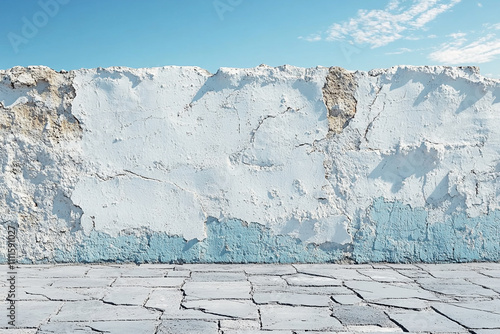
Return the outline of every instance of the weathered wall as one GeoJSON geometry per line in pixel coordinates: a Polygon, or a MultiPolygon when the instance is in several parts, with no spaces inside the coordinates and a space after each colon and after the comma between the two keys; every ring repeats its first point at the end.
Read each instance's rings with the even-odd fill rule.
{"type": "MultiPolygon", "coordinates": [[[[410,262],[500,260],[500,82],[480,76],[476,68],[424,67],[403,67],[352,73],[337,67],[304,69],[288,66],[273,68],[264,65],[251,69],[222,68],[214,75],[195,67],[170,67],[146,69],[106,68],[57,73],[45,67],[14,68],[0,72],[0,238],[5,241],[7,224],[18,227],[19,258],[25,262],[85,262],[106,261],[167,262],[318,262],[349,260],[410,262]]],[[[6,242],[0,242],[0,260],[6,260],[6,242]]]]}

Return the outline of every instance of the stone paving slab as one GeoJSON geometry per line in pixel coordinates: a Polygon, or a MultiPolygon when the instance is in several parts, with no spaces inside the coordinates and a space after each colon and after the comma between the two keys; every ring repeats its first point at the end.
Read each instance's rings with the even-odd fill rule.
{"type": "Polygon", "coordinates": [[[500,314],[491,312],[488,310],[482,310],[460,307],[455,305],[439,303],[437,303],[432,306],[436,311],[450,319],[468,328],[477,329],[491,329],[498,328],[500,333],[500,314]]]}
{"type": "Polygon", "coordinates": [[[191,276],[191,272],[187,270],[170,270],[166,273],[166,277],[182,277],[186,278],[191,276]]]}
{"type": "Polygon", "coordinates": [[[22,287],[27,287],[31,288],[34,287],[43,287],[52,286],[57,279],[55,278],[49,278],[29,277],[25,277],[21,275],[18,275],[21,277],[18,277],[17,286],[22,287]]]}
{"type": "Polygon", "coordinates": [[[133,286],[131,287],[117,287],[109,288],[106,293],[102,300],[107,303],[111,304],[120,305],[130,305],[143,306],[152,291],[152,288],[140,287],[133,286]]]}
{"type": "Polygon", "coordinates": [[[69,266],[60,266],[56,267],[29,268],[28,270],[23,270],[24,277],[39,277],[37,278],[44,277],[63,278],[72,277],[84,277],[91,268],[85,266],[73,267],[68,271],[69,266]]]}
{"type": "Polygon", "coordinates": [[[260,330],[260,320],[243,320],[239,319],[237,320],[222,320],[219,322],[221,330],[260,330]]]}
{"type": "Polygon", "coordinates": [[[41,325],[37,333],[38,334],[70,334],[77,333],[94,334],[99,333],[122,334],[126,333],[145,334],[155,333],[160,323],[159,321],[95,321],[93,322],[52,322],[41,325]]]}
{"type": "Polygon", "coordinates": [[[492,286],[486,288],[480,285],[471,283],[463,279],[446,279],[425,278],[421,279],[417,279],[417,283],[425,289],[431,291],[444,295],[455,297],[492,297],[499,294],[494,290],[494,285],[496,285],[495,279],[482,278],[473,280],[474,282],[478,282],[486,283],[482,280],[487,280],[492,286]]]}
{"type": "Polygon", "coordinates": [[[270,264],[263,264],[259,265],[251,265],[243,268],[246,274],[251,275],[273,275],[275,276],[296,274],[297,272],[296,268],[291,265],[280,265],[278,266],[270,264]]]}
{"type": "Polygon", "coordinates": [[[439,297],[434,292],[423,289],[417,284],[413,283],[383,283],[372,281],[348,281],[344,284],[349,288],[355,291],[364,299],[368,301],[373,301],[390,298],[413,298],[429,300],[439,300],[439,297]]]}
{"type": "Polygon", "coordinates": [[[156,269],[152,268],[142,268],[137,266],[135,267],[126,267],[122,268],[112,267],[94,267],[88,270],[87,276],[92,277],[111,277],[115,278],[120,277],[165,277],[169,270],[161,268],[156,269]]]}
{"type": "Polygon", "coordinates": [[[133,306],[126,306],[107,304],[101,301],[94,300],[96,301],[78,301],[69,303],[65,303],[57,314],[51,317],[51,321],[58,322],[81,321],[95,321],[134,320],[156,320],[161,316],[161,312],[156,310],[151,310],[143,307],[133,306]]]}
{"type": "Polygon", "coordinates": [[[253,275],[255,276],[250,276],[247,278],[249,282],[253,285],[262,286],[274,285],[284,287],[288,286],[288,283],[282,277],[269,275],[270,276],[264,275],[253,275]]]}
{"type": "Polygon", "coordinates": [[[185,278],[181,277],[148,277],[144,278],[132,277],[121,277],[116,279],[113,283],[113,287],[124,286],[122,287],[128,286],[157,287],[176,287],[180,288],[183,283],[184,285],[185,278]]]}
{"type": "Polygon", "coordinates": [[[500,293],[500,279],[495,277],[496,278],[484,277],[486,278],[481,278],[477,279],[469,280],[470,281],[477,285],[481,286],[487,289],[490,289],[498,293],[500,293]]]}
{"type": "Polygon", "coordinates": [[[348,289],[347,287],[341,286],[314,286],[308,287],[308,286],[278,285],[253,285],[252,287],[254,293],[279,292],[283,292],[303,294],[324,295],[353,294],[352,290],[348,289]]]}
{"type": "MultiPolygon", "coordinates": [[[[35,291],[39,289],[44,289],[44,287],[36,287],[32,288],[26,287],[18,287],[16,290],[16,297],[11,299],[25,301],[37,300],[42,301],[47,300],[49,299],[45,296],[38,294],[31,294],[30,291],[35,291]]],[[[4,291],[1,295],[3,301],[7,298],[8,293],[7,289],[4,289],[4,291]]]]}
{"type": "Polygon", "coordinates": [[[424,332],[443,333],[469,333],[466,328],[438,313],[431,310],[427,311],[409,311],[389,310],[388,313],[390,318],[402,327],[406,331],[424,332]]]}
{"type": "MultiPolygon", "coordinates": [[[[367,276],[362,274],[356,269],[347,269],[344,267],[340,267],[316,266],[310,267],[306,265],[296,265],[297,270],[299,273],[320,276],[333,278],[345,280],[372,280],[367,276]]],[[[362,267],[365,269],[368,267],[362,267]]]]}
{"type": "Polygon", "coordinates": [[[364,300],[356,295],[355,294],[343,295],[339,295],[333,295],[331,296],[332,300],[341,305],[353,305],[362,303],[364,300]]]}
{"type": "Polygon", "coordinates": [[[413,333],[417,334],[500,334],[500,263],[442,264],[393,264],[379,263],[358,265],[323,264],[313,265],[304,264],[284,265],[239,264],[235,265],[201,264],[178,265],[171,264],[41,265],[22,266],[18,268],[15,303],[16,307],[16,328],[7,323],[8,292],[5,269],[0,271],[3,316],[0,313],[0,333],[27,334],[64,333],[159,333],[248,334],[252,333],[297,334],[413,333]]]}
{"type": "Polygon", "coordinates": [[[182,288],[186,295],[196,299],[250,299],[251,284],[246,281],[244,282],[186,282],[182,288]]]}
{"type": "Polygon", "coordinates": [[[188,281],[197,282],[228,282],[243,281],[247,281],[247,277],[244,272],[193,272],[190,277],[188,281]]]}
{"type": "Polygon", "coordinates": [[[393,298],[389,298],[387,299],[381,299],[369,302],[371,304],[392,307],[403,309],[416,310],[422,310],[430,307],[430,302],[420,299],[413,298],[415,299],[393,298]]]}
{"type": "Polygon", "coordinates": [[[51,285],[52,287],[71,288],[87,288],[105,286],[109,286],[113,283],[114,279],[110,278],[96,278],[84,277],[82,278],[60,278],[55,280],[51,285]]]}
{"type": "MultiPolygon", "coordinates": [[[[16,303],[16,323],[18,327],[25,328],[37,328],[39,325],[48,321],[56,314],[63,304],[62,302],[46,301],[20,301],[16,303]]],[[[2,311],[5,310],[3,316],[0,317],[0,328],[9,328],[10,326],[7,322],[11,320],[7,316],[7,304],[3,303],[2,311]]]]}
{"type": "Polygon", "coordinates": [[[93,299],[92,296],[87,295],[75,289],[49,286],[50,287],[37,287],[31,288],[27,287],[23,289],[24,295],[20,295],[20,298],[26,299],[37,300],[68,301],[89,300],[93,299]]]}
{"type": "Polygon", "coordinates": [[[278,292],[273,293],[253,293],[253,301],[257,304],[272,304],[274,303],[283,305],[302,306],[311,306],[326,307],[330,305],[331,301],[330,297],[327,295],[322,295],[302,294],[298,293],[278,292]]]}
{"type": "Polygon", "coordinates": [[[219,300],[194,300],[190,301],[182,302],[182,307],[186,309],[194,309],[201,310],[206,313],[224,316],[232,318],[245,319],[257,319],[259,318],[257,306],[249,300],[227,300],[223,302],[219,300]]]}
{"type": "Polygon", "coordinates": [[[413,280],[393,270],[379,269],[362,269],[357,272],[379,282],[387,282],[385,283],[394,282],[409,282],[407,283],[413,282],[413,280]]]}
{"type": "Polygon", "coordinates": [[[218,334],[218,322],[213,322],[197,320],[167,320],[162,322],[157,332],[159,334],[176,334],[180,333],[191,334],[199,334],[203,333],[210,334],[218,334]]]}
{"type": "Polygon", "coordinates": [[[368,306],[360,305],[334,305],[332,308],[332,313],[333,317],[337,318],[342,324],[347,325],[367,325],[372,326],[374,325],[381,328],[397,328],[398,326],[389,319],[383,310],[368,306]]]}
{"type": "Polygon", "coordinates": [[[179,310],[170,312],[166,312],[161,316],[161,320],[198,320],[209,321],[226,320],[231,318],[229,317],[207,313],[201,310],[187,309],[183,309],[179,310]]]}
{"type": "Polygon", "coordinates": [[[323,308],[311,307],[272,305],[260,306],[262,329],[269,330],[320,330],[327,331],[344,329],[340,321],[331,315],[331,310],[326,307],[323,308]]]}
{"type": "Polygon", "coordinates": [[[146,307],[154,308],[159,309],[165,312],[172,312],[180,310],[181,306],[180,305],[183,298],[183,293],[180,289],[166,288],[162,288],[158,289],[154,289],[149,296],[145,304],[146,307]]]}
{"type": "Polygon", "coordinates": [[[342,282],[336,279],[331,278],[314,276],[305,274],[294,274],[296,275],[286,276],[284,278],[289,285],[298,286],[341,286],[342,282]]]}

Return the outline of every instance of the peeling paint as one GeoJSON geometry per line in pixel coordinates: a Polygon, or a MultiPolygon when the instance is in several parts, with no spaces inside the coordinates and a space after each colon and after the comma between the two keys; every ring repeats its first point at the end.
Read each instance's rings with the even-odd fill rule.
{"type": "Polygon", "coordinates": [[[254,69],[221,68],[216,74],[210,75],[194,67],[171,67],[136,70],[113,68],[102,70],[87,70],[77,73],[74,82],[77,93],[72,112],[81,120],[84,131],[81,145],[87,162],[72,195],[73,202],[83,208],[82,225],[86,234],[91,228],[114,236],[124,229],[146,226],[155,231],[200,240],[206,238],[204,223],[209,215],[220,220],[237,219],[256,222],[270,228],[276,234],[284,234],[314,243],[351,241],[346,236],[346,219],[324,201],[317,199],[329,197],[329,185],[324,176],[324,154],[313,146],[325,138],[328,132],[327,112],[323,100],[322,92],[327,68],[304,69],[290,66],[275,68],[261,66],[254,69]],[[132,71],[133,76],[124,74],[132,71]]]}
{"type": "Polygon", "coordinates": [[[75,91],[72,85],[73,73],[58,73],[48,67],[31,66],[33,67],[17,67],[4,71],[0,71],[0,75],[2,79],[1,86],[11,88],[12,94],[0,102],[0,130],[14,133],[52,144],[56,144],[60,141],[80,139],[82,130],[77,119],[71,113],[71,103],[75,96],[75,91]]]}
{"type": "MultiPolygon", "coordinates": [[[[75,242],[72,233],[80,229],[81,208],[73,204],[71,197],[73,186],[81,170],[81,160],[79,142],[82,136],[82,129],[79,122],[71,112],[75,91],[73,84],[74,74],[70,72],[56,72],[47,67],[34,66],[26,68],[17,67],[7,70],[0,70],[0,208],[0,239],[5,240],[7,222],[18,227],[19,257],[30,260],[50,257],[55,244],[75,242]]],[[[7,245],[0,242],[0,251],[5,254],[7,245]]]]}
{"type": "Polygon", "coordinates": [[[355,96],[357,85],[354,74],[340,67],[330,67],[323,90],[324,101],[328,111],[329,129],[333,134],[339,134],[347,125],[349,120],[353,118],[356,112],[356,106],[357,102],[355,96]]]}
{"type": "MultiPolygon", "coordinates": [[[[482,77],[476,67],[402,66],[365,72],[350,72],[338,67],[305,69],[286,65],[275,68],[263,65],[252,69],[221,68],[215,75],[196,67],[171,67],[138,69],[120,67],[89,69],[58,73],[46,67],[17,67],[0,72],[0,237],[5,241],[6,223],[18,226],[19,260],[26,263],[57,262],[257,262],[274,263],[351,261],[432,262],[499,261],[500,152],[500,81],[482,77]]],[[[0,262],[5,262],[6,244],[0,242],[0,262]]]]}
{"type": "Polygon", "coordinates": [[[443,222],[428,223],[428,212],[422,208],[413,208],[400,202],[387,202],[382,198],[378,198],[370,209],[369,221],[362,224],[355,237],[353,259],[357,262],[401,262],[405,263],[418,262],[458,262],[481,261],[500,261],[500,211],[496,210],[485,215],[472,218],[467,216],[463,213],[453,214],[443,222]]]}
{"type": "Polygon", "coordinates": [[[232,220],[221,222],[214,218],[209,218],[206,223],[207,233],[207,239],[200,241],[193,239],[188,241],[180,237],[152,231],[148,229],[132,231],[113,237],[105,233],[93,231],[77,245],[68,245],[55,251],[54,261],[59,262],[131,262],[142,263],[146,262],[189,263],[292,263],[303,262],[312,263],[333,262],[343,260],[346,254],[347,246],[335,245],[317,245],[305,243],[298,239],[283,235],[274,235],[268,228],[256,223],[247,223],[237,220],[232,220]]]}

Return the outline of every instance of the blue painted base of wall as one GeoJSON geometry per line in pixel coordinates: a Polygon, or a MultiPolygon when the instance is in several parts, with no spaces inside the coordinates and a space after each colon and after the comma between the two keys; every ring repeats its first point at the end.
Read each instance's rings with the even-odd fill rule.
{"type": "Polygon", "coordinates": [[[346,255],[342,249],[328,245],[303,244],[300,240],[288,236],[274,235],[264,226],[254,223],[246,224],[238,220],[232,220],[225,222],[220,222],[215,219],[208,219],[207,224],[207,238],[201,242],[196,239],[187,241],[180,237],[169,236],[164,233],[144,233],[139,236],[133,235],[121,235],[115,238],[101,232],[93,232],[79,245],[72,249],[61,249],[55,252],[55,262],[78,262],[82,263],[101,262],[130,262],[143,263],[148,262],[179,263],[294,263],[301,262],[312,263],[335,262],[343,259],[346,255]]]}
{"type": "Polygon", "coordinates": [[[370,212],[371,223],[362,226],[355,236],[353,259],[357,262],[394,262],[398,263],[421,262],[460,262],[483,261],[500,261],[500,211],[495,211],[483,216],[471,218],[462,213],[452,215],[444,222],[427,224],[427,211],[422,208],[412,208],[399,202],[385,202],[381,197],[374,202],[370,212]]]}
{"type": "MultiPolygon", "coordinates": [[[[48,262],[83,263],[110,262],[163,263],[320,263],[350,261],[359,263],[376,262],[410,263],[419,262],[435,263],[444,262],[500,261],[500,210],[480,217],[470,218],[462,214],[453,214],[444,222],[429,224],[427,220],[427,211],[422,208],[414,208],[399,202],[386,202],[380,198],[374,201],[369,213],[369,222],[362,225],[355,235],[353,244],[343,246],[335,244],[310,245],[289,236],[275,235],[265,226],[255,223],[247,224],[238,220],[232,220],[221,222],[211,217],[206,224],[207,238],[201,242],[195,239],[188,241],[180,237],[145,230],[113,237],[105,233],[92,231],[80,244],[64,246],[55,251],[53,259],[47,258],[36,263],[48,262]]],[[[21,257],[17,263],[34,263],[31,259],[21,257]]],[[[0,255],[0,263],[6,263],[6,258],[0,255]]]]}

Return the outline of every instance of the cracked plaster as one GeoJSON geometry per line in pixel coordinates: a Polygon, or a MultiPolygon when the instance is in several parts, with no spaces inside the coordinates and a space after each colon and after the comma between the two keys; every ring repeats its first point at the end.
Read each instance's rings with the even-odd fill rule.
{"type": "MultiPolygon", "coordinates": [[[[403,66],[367,72],[350,72],[337,67],[304,69],[290,66],[272,68],[264,65],[251,69],[222,68],[214,75],[196,67],[171,67],[144,69],[113,67],[57,73],[45,67],[15,68],[0,72],[0,131],[2,140],[0,186],[1,234],[5,236],[7,223],[19,226],[20,261],[30,262],[63,261],[267,262],[388,261],[392,262],[497,260],[500,253],[498,206],[500,130],[497,125],[500,106],[498,81],[481,77],[476,67],[419,67],[403,66]]],[[[6,249],[1,245],[0,256],[5,259],[6,249]]]]}

